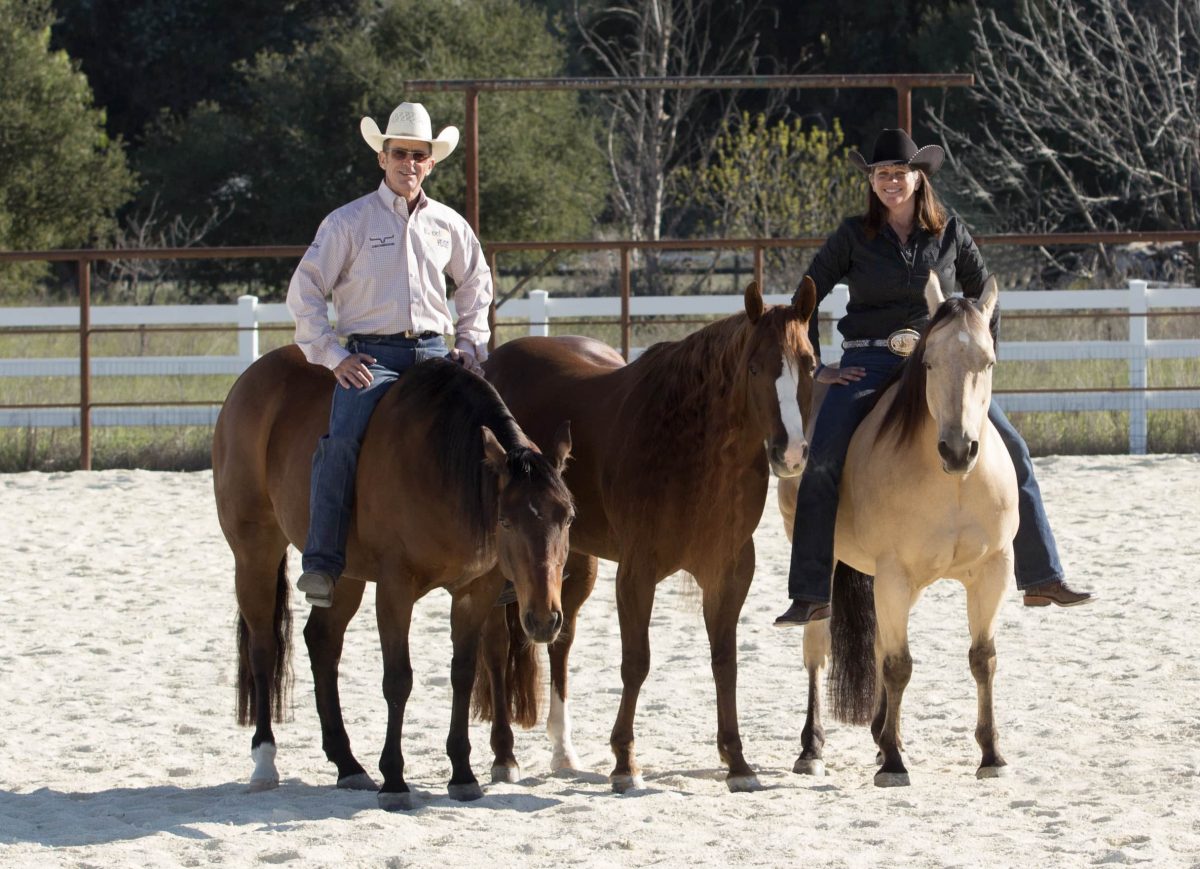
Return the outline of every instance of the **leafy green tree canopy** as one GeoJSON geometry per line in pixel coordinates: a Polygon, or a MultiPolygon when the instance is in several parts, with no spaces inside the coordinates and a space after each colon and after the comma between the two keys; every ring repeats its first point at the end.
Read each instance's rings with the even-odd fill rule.
{"type": "MultiPolygon", "coordinates": [[[[420,101],[428,108],[435,127],[464,124],[464,99],[460,93],[418,93],[405,90],[404,81],[415,78],[530,77],[559,75],[565,64],[564,49],[549,33],[544,15],[522,0],[480,0],[470,3],[446,3],[441,0],[386,0],[365,27],[331,26],[315,41],[285,53],[265,52],[240,68],[244,98],[242,107],[203,102],[182,120],[167,116],[147,139],[140,165],[166,213],[219,211],[229,216],[205,241],[210,244],[307,243],[321,218],[335,207],[371,190],[382,178],[376,160],[358,133],[360,117],[370,114],[383,126],[395,105],[404,100],[420,101]]],[[[603,168],[592,123],[582,112],[574,93],[554,92],[526,94],[484,93],[479,100],[481,209],[483,239],[589,237],[604,194],[603,168]]],[[[464,154],[461,148],[435,169],[425,184],[429,194],[461,210],[464,198],[464,154]]]]}
{"type": "Polygon", "coordinates": [[[114,211],[130,198],[134,183],[119,142],[110,140],[104,130],[104,112],[95,107],[87,81],[64,52],[49,50],[50,0],[0,0],[0,166],[0,249],[33,249],[82,246],[101,238],[112,228],[114,211]]]}
{"type": "MultiPolygon", "coordinates": [[[[672,178],[673,199],[681,206],[695,211],[706,234],[728,237],[786,238],[829,234],[845,216],[864,211],[866,190],[862,175],[846,159],[847,148],[837,120],[829,130],[813,126],[806,130],[800,119],[769,121],[765,115],[744,113],[724,125],[715,140],[711,158],[695,168],[680,168],[672,178]]],[[[794,283],[807,253],[781,248],[767,253],[770,282],[794,283]]]]}

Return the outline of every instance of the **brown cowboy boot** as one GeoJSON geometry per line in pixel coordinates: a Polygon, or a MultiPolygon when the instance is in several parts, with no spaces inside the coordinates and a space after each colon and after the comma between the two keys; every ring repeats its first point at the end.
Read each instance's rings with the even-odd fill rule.
{"type": "Polygon", "coordinates": [[[831,613],[831,609],[828,603],[797,600],[793,600],[788,610],[777,618],[774,622],[775,627],[788,627],[801,626],[813,621],[828,619],[831,613]]]}
{"type": "Polygon", "coordinates": [[[1024,590],[1024,605],[1028,607],[1044,607],[1052,604],[1062,607],[1069,607],[1087,604],[1095,600],[1095,596],[1090,592],[1072,590],[1063,580],[1053,580],[1024,590]]]}

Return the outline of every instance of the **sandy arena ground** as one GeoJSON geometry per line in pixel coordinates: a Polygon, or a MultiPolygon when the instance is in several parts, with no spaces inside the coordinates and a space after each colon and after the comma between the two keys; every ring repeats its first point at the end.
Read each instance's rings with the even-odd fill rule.
{"type": "MultiPolygon", "coordinates": [[[[619,646],[610,563],[583,613],[572,663],[574,739],[584,770],[550,776],[548,743],[541,728],[517,734],[523,782],[488,785],[487,729],[473,724],[474,764],[487,796],[464,805],[445,797],[449,766],[443,748],[450,711],[448,597],[438,591],[419,603],[412,636],[416,680],[405,727],[407,774],[419,807],[405,814],[383,813],[370,793],[336,791],[333,768],[323,757],[300,628],[308,607],[296,602],[296,685],[292,720],[276,726],[282,787],[248,794],[250,730],[235,726],[232,559],[217,526],[209,473],[104,472],[0,476],[0,521],[10,553],[0,590],[0,867],[354,866],[917,866],[1200,866],[1200,456],[1113,456],[1038,459],[1039,475],[1071,580],[1100,592],[1098,604],[1073,610],[1026,610],[1012,589],[999,616],[997,710],[1001,742],[1013,773],[1005,779],[976,781],[975,710],[962,586],[936,583],[911,615],[914,677],[905,696],[904,723],[912,788],[874,788],[874,750],[868,731],[830,722],[825,779],[791,774],[803,720],[804,682],[799,631],[776,631],[771,620],[784,605],[788,548],[771,495],[757,536],[759,568],[740,625],[740,721],[746,752],[765,788],[753,794],[728,794],[714,746],[715,706],[698,596],[678,577],[661,584],[652,627],[653,666],[638,707],[638,745],[647,787],[624,795],[610,793],[608,736],[619,698],[619,646]]],[[[341,690],[348,724],[359,757],[373,773],[385,725],[371,593],[348,637],[341,690]]]]}

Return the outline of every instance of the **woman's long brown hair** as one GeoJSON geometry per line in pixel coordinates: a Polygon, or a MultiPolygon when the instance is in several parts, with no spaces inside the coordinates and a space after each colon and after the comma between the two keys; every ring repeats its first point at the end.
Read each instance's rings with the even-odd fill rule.
{"type": "MultiPolygon", "coordinates": [[[[913,169],[920,175],[921,183],[914,194],[915,202],[915,222],[932,235],[939,235],[948,221],[947,213],[931,184],[930,179],[923,170],[913,169]]],[[[864,225],[871,238],[882,229],[887,219],[887,209],[868,183],[867,196],[868,200],[867,211],[864,217],[864,225]]]]}

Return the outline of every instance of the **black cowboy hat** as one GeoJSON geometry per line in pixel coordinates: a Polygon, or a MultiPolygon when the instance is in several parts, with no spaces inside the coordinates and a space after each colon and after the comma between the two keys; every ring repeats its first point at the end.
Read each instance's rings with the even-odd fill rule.
{"type": "Polygon", "coordinates": [[[849,155],[850,162],[861,170],[869,173],[875,166],[900,164],[924,171],[928,175],[933,175],[940,167],[944,159],[944,151],[939,145],[929,145],[918,148],[907,133],[900,129],[885,129],[879,135],[874,144],[871,161],[867,161],[858,151],[851,151],[849,155]]]}

